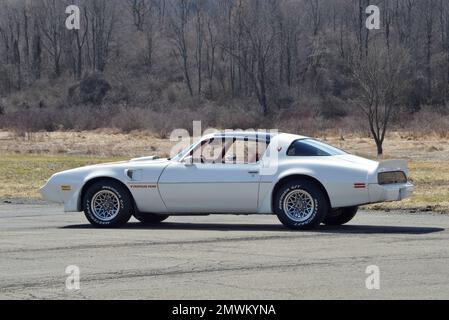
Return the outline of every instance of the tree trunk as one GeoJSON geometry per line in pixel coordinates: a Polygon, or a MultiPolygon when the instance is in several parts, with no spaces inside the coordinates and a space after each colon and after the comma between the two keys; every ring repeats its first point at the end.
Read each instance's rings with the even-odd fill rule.
{"type": "Polygon", "coordinates": [[[40,79],[41,75],[41,65],[42,59],[41,57],[42,53],[41,40],[39,28],[37,24],[35,24],[34,28],[35,28],[32,40],[31,57],[31,68],[34,80],[36,80],[40,79]]]}
{"type": "Polygon", "coordinates": [[[189,73],[188,66],[187,56],[183,57],[183,63],[184,69],[185,79],[189,92],[190,96],[194,97],[193,96],[193,91],[192,87],[189,73]]]}
{"type": "Polygon", "coordinates": [[[17,75],[17,89],[20,90],[21,90],[22,86],[22,82],[21,65],[21,59],[18,42],[16,39],[13,44],[14,63],[16,67],[17,75]]]}
{"type": "Polygon", "coordinates": [[[30,50],[29,39],[28,16],[26,10],[26,9],[23,10],[24,22],[24,28],[25,46],[25,60],[28,67],[29,67],[30,63],[30,50]]]}
{"type": "Polygon", "coordinates": [[[383,155],[383,144],[380,140],[376,140],[377,155],[379,156],[383,155]]]}

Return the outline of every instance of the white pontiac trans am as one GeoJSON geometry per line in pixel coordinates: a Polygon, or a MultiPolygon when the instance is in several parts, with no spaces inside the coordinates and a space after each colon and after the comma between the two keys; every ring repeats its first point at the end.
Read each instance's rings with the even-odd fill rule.
{"type": "Polygon", "coordinates": [[[302,136],[282,133],[274,134],[255,132],[225,132],[207,135],[171,159],[160,159],[156,157],[135,158],[129,161],[88,166],[54,174],[40,190],[45,199],[64,204],[66,212],[83,212],[90,223],[99,227],[118,227],[126,223],[132,215],[142,223],[159,223],[173,215],[240,214],[276,214],[284,225],[293,229],[303,229],[312,228],[322,223],[329,225],[341,225],[350,221],[355,215],[359,205],[389,201],[399,201],[411,195],[414,186],[407,179],[407,162],[395,160],[378,162],[351,155],[317,140],[302,136]]]}

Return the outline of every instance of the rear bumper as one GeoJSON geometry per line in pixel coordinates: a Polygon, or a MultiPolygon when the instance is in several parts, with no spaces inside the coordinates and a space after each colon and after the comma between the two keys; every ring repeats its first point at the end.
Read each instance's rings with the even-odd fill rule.
{"type": "Polygon", "coordinates": [[[389,185],[369,184],[368,186],[370,203],[384,202],[393,201],[400,201],[411,196],[412,195],[414,186],[410,183],[405,183],[403,184],[393,184],[389,185]]]}

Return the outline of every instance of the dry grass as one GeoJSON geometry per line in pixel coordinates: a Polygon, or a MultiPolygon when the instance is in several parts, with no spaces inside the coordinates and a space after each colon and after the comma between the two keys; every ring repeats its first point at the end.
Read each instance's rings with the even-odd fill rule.
{"type": "MultiPolygon", "coordinates": [[[[18,137],[8,132],[0,132],[0,198],[39,198],[37,190],[51,174],[63,170],[90,164],[119,160],[142,155],[152,155],[167,156],[175,143],[165,139],[159,139],[147,132],[133,132],[129,134],[125,134],[111,130],[98,130],[85,132],[65,132],[37,133],[24,137],[18,137]]],[[[449,141],[436,136],[430,136],[417,139],[410,136],[398,133],[391,133],[385,144],[385,158],[400,158],[409,160],[410,176],[415,186],[415,192],[412,198],[399,202],[386,203],[369,206],[375,209],[404,209],[412,211],[436,211],[449,213],[449,141]]],[[[329,143],[353,153],[371,158],[376,158],[374,145],[371,139],[350,135],[342,137],[336,134],[319,137],[329,143]]]]}
{"type": "Polygon", "coordinates": [[[115,157],[119,156],[126,157],[134,157],[146,155],[152,155],[167,156],[173,143],[166,139],[161,139],[156,137],[152,134],[144,131],[138,131],[125,134],[117,130],[109,129],[101,129],[103,130],[74,132],[45,132],[29,133],[24,136],[18,136],[11,132],[0,132],[0,154],[12,154],[63,155],[88,156],[115,157]]]}
{"type": "MultiPolygon", "coordinates": [[[[431,135],[416,137],[411,133],[392,132],[387,137],[384,143],[384,154],[383,159],[389,159],[393,158],[420,161],[449,161],[449,139],[441,137],[437,135],[431,135]]],[[[318,137],[330,144],[352,153],[373,159],[377,159],[375,143],[372,138],[366,137],[361,137],[353,134],[345,135],[339,135],[334,134],[318,137]]]]}
{"type": "Polygon", "coordinates": [[[449,213],[449,161],[409,161],[410,178],[415,186],[415,188],[413,196],[400,202],[394,202],[378,204],[370,206],[369,207],[373,209],[403,209],[413,211],[432,211],[436,212],[449,213]]]}
{"type": "Polygon", "coordinates": [[[52,174],[60,171],[87,165],[118,160],[122,160],[124,158],[77,156],[34,155],[6,155],[2,154],[0,158],[0,198],[6,199],[15,198],[27,198],[36,199],[40,198],[38,190],[52,174]]]}
{"type": "MultiPolygon", "coordinates": [[[[24,136],[19,136],[11,132],[0,131],[0,154],[40,154],[63,155],[87,155],[116,157],[114,156],[132,157],[144,155],[151,155],[168,156],[171,148],[176,142],[159,138],[149,131],[136,131],[126,134],[114,129],[101,129],[93,131],[85,131],[43,132],[29,133],[24,136]]],[[[383,158],[397,158],[424,161],[428,160],[449,161],[449,139],[445,139],[435,135],[430,135],[418,138],[408,134],[394,132],[389,134],[384,145],[385,154],[383,158]]],[[[340,148],[352,153],[371,158],[376,158],[376,148],[372,139],[353,134],[338,134],[334,132],[320,135],[318,138],[340,148]]]]}

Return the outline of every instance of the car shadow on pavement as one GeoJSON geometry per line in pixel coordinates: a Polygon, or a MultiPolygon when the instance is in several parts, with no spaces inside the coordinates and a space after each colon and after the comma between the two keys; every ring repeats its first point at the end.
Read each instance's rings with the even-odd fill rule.
{"type": "Polygon", "coordinates": [[[321,232],[336,233],[372,234],[417,234],[426,234],[444,231],[444,228],[435,227],[395,226],[389,226],[367,225],[346,225],[342,226],[321,226],[315,231],[321,232]]]}
{"type": "MultiPolygon", "coordinates": [[[[432,233],[444,231],[444,228],[434,227],[389,226],[367,225],[326,226],[322,225],[312,230],[298,231],[288,229],[281,225],[269,224],[239,224],[217,223],[192,223],[170,222],[165,222],[155,225],[148,225],[136,222],[130,222],[119,229],[129,230],[135,229],[160,230],[186,230],[209,231],[268,231],[291,232],[326,233],[351,234],[411,234],[415,235],[432,233]]],[[[64,229],[94,229],[95,227],[89,224],[81,224],[79,225],[72,225],[61,227],[64,229]]]]}

